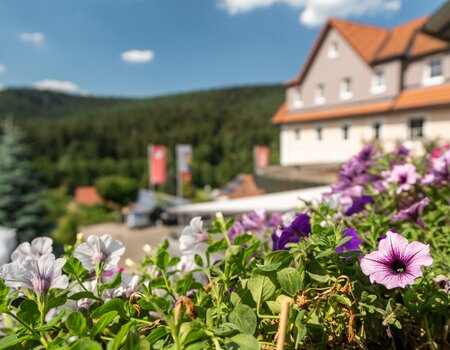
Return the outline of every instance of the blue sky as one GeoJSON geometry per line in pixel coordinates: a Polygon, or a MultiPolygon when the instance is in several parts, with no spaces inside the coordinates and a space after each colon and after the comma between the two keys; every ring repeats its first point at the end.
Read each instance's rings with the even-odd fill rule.
{"type": "Polygon", "coordinates": [[[21,86],[59,89],[73,93],[109,96],[151,96],[186,91],[236,85],[283,82],[293,77],[299,70],[325,18],[335,15],[373,24],[389,27],[431,12],[443,4],[442,0],[211,0],[0,0],[0,83],[2,87],[21,86]]]}

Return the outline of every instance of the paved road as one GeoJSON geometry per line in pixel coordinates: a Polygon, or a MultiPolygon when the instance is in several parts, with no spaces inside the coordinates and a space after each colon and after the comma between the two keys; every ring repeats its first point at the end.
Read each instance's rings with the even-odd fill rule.
{"type": "Polygon", "coordinates": [[[149,245],[153,252],[158,245],[164,241],[164,239],[168,239],[170,243],[170,253],[175,256],[179,254],[178,245],[178,237],[182,228],[177,227],[159,226],[155,226],[142,229],[129,229],[126,225],[117,223],[102,223],[90,226],[82,227],[80,231],[84,233],[85,237],[92,235],[96,235],[100,236],[105,234],[109,234],[115,239],[119,240],[124,243],[126,250],[124,255],[121,260],[120,265],[125,267],[125,260],[130,259],[135,262],[139,262],[147,253],[143,250],[145,245],[149,245]]]}

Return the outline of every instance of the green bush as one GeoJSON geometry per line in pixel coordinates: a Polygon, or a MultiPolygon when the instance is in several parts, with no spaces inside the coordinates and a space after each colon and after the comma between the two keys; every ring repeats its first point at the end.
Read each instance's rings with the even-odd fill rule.
{"type": "Polygon", "coordinates": [[[95,182],[95,186],[99,194],[105,201],[109,201],[120,206],[123,206],[135,200],[137,195],[138,189],[138,185],[137,181],[131,178],[119,176],[107,176],[99,179],[95,182]]]}

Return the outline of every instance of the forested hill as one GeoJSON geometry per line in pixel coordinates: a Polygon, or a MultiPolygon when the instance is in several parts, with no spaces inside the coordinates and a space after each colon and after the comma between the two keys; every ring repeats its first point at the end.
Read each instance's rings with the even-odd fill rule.
{"type": "Polygon", "coordinates": [[[32,145],[36,165],[45,173],[48,183],[53,186],[64,183],[71,187],[90,184],[99,176],[115,173],[132,176],[140,180],[143,186],[146,182],[146,145],[152,143],[160,143],[170,147],[169,168],[170,183],[166,189],[172,192],[174,188],[174,146],[178,143],[188,143],[194,145],[194,185],[199,186],[205,185],[220,186],[238,173],[251,171],[252,161],[252,145],[257,144],[270,145],[272,152],[272,161],[276,162],[278,155],[278,129],[269,122],[284,98],[284,89],[280,85],[227,88],[145,99],[102,98],[73,96],[43,91],[21,89],[0,91],[0,118],[13,114],[15,122],[25,128],[28,143],[32,145]]]}

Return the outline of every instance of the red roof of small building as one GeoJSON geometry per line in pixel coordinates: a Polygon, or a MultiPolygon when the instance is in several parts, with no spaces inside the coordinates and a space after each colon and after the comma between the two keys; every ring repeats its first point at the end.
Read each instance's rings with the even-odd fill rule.
{"type": "Polygon", "coordinates": [[[75,201],[77,204],[88,205],[93,205],[102,203],[102,199],[101,198],[94,187],[92,186],[88,186],[90,187],[77,187],[75,190],[75,201]]]}

